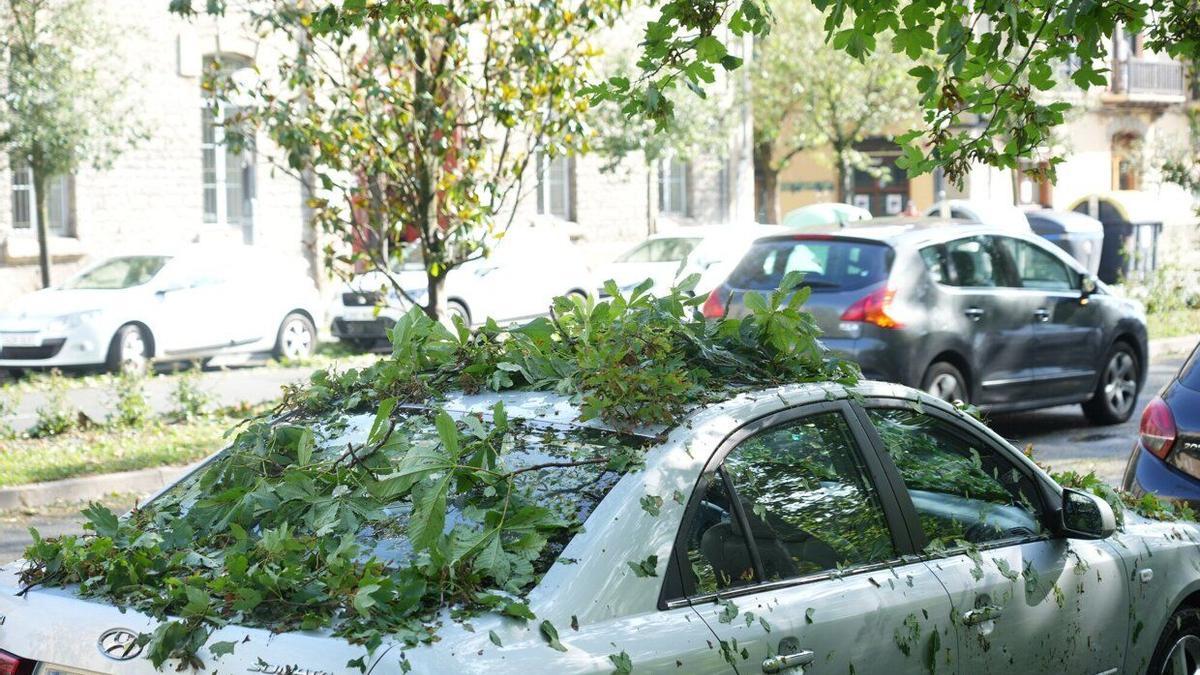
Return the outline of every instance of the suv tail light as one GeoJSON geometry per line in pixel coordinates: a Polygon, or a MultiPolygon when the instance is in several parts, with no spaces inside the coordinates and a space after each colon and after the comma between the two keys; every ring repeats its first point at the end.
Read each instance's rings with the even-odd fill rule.
{"type": "Polygon", "coordinates": [[[1171,410],[1162,398],[1156,396],[1147,406],[1142,414],[1139,431],[1141,444],[1150,452],[1161,459],[1165,459],[1169,453],[1175,441],[1177,430],[1171,410]]]}
{"type": "Polygon", "coordinates": [[[0,650],[0,675],[28,675],[32,673],[35,663],[30,660],[18,657],[8,652],[0,650]]]}
{"type": "Polygon", "coordinates": [[[717,287],[710,293],[702,307],[701,311],[704,317],[710,319],[719,319],[724,317],[726,311],[725,302],[721,296],[721,288],[717,287]]]}
{"type": "Polygon", "coordinates": [[[905,326],[889,314],[889,309],[895,294],[895,290],[888,288],[880,288],[858,300],[845,310],[841,317],[842,321],[864,322],[873,324],[882,328],[895,329],[901,329],[905,326]]]}

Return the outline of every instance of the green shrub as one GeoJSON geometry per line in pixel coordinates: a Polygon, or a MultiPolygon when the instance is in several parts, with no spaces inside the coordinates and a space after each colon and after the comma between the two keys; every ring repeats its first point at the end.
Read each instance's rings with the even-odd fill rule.
{"type": "Polygon", "coordinates": [[[153,416],[153,411],[146,396],[145,387],[145,377],[139,374],[131,373],[122,373],[112,378],[114,398],[114,411],[108,419],[110,425],[119,427],[142,428],[153,416]]]}
{"type": "Polygon", "coordinates": [[[60,435],[73,429],[78,425],[79,411],[69,401],[67,397],[68,383],[59,370],[52,370],[49,375],[41,379],[41,388],[45,393],[46,399],[36,410],[36,422],[28,433],[30,437],[41,438],[60,435]]]}
{"type": "Polygon", "coordinates": [[[19,405],[20,398],[15,388],[11,387],[0,388],[0,440],[13,438],[17,436],[16,430],[4,419],[9,417],[14,416],[19,405]]]}
{"type": "Polygon", "coordinates": [[[182,421],[189,421],[203,417],[209,414],[213,403],[213,398],[211,394],[200,387],[200,372],[198,367],[194,367],[180,373],[177,377],[176,385],[171,394],[173,404],[172,417],[182,421]]]}

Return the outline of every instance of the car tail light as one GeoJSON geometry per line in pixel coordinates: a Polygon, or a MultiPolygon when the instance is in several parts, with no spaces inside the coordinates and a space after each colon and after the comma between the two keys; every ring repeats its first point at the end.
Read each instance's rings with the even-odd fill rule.
{"type": "Polygon", "coordinates": [[[23,659],[0,649],[0,675],[28,675],[33,672],[34,662],[27,659],[23,659]]]}
{"type": "Polygon", "coordinates": [[[725,302],[722,298],[721,289],[718,287],[711,292],[702,307],[702,313],[705,318],[712,319],[719,319],[724,317],[726,311],[725,302]]]}
{"type": "Polygon", "coordinates": [[[900,329],[905,326],[888,313],[895,294],[895,289],[881,288],[865,296],[854,303],[844,311],[841,317],[841,321],[866,322],[883,328],[900,329]]]}
{"type": "Polygon", "coordinates": [[[1141,444],[1150,452],[1160,458],[1166,459],[1175,441],[1177,430],[1171,410],[1162,398],[1156,396],[1146,407],[1142,415],[1139,431],[1141,444]]]}

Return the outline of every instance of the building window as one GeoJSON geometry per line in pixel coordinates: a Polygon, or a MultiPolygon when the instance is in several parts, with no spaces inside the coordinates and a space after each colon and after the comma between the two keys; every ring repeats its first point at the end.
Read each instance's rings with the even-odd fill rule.
{"type": "Polygon", "coordinates": [[[1112,188],[1118,190],[1140,190],[1141,177],[1139,152],[1140,146],[1140,139],[1134,134],[1125,133],[1114,136],[1112,142],[1112,188]]]}
{"type": "Polygon", "coordinates": [[[563,220],[574,221],[574,159],[566,155],[552,157],[540,152],[537,157],[537,210],[539,214],[554,216],[563,220]]]}
{"type": "MultiPolygon", "coordinates": [[[[237,150],[225,141],[234,131],[239,118],[240,109],[227,101],[208,97],[201,110],[201,129],[203,218],[205,223],[227,226],[242,231],[244,243],[253,243],[252,207],[255,167],[253,136],[250,132],[237,150]]],[[[241,70],[252,68],[249,60],[240,57],[223,56],[205,58],[206,78],[214,78],[219,82],[241,70]]]]}
{"type": "Polygon", "coordinates": [[[1048,208],[1052,205],[1052,185],[1045,177],[1045,172],[1048,168],[1048,162],[1026,159],[1020,159],[1018,163],[1018,168],[1014,170],[1017,187],[1017,204],[1022,205],[1038,205],[1048,208]]]}
{"type": "MultiPolygon", "coordinates": [[[[12,223],[14,229],[36,231],[38,218],[32,171],[28,165],[13,161],[11,174],[12,186],[12,223]]],[[[73,181],[70,176],[59,175],[50,177],[46,182],[47,192],[48,229],[51,234],[59,236],[71,236],[73,216],[73,181]]]]}
{"type": "Polygon", "coordinates": [[[690,216],[690,163],[676,158],[660,160],[659,165],[659,209],[660,213],[685,217],[690,216]]]}
{"type": "Polygon", "coordinates": [[[907,173],[896,164],[901,154],[899,146],[887,137],[870,137],[854,144],[854,149],[870,159],[870,166],[853,168],[853,193],[852,204],[868,210],[875,216],[888,216],[901,214],[908,206],[910,199],[910,181],[907,173]]]}

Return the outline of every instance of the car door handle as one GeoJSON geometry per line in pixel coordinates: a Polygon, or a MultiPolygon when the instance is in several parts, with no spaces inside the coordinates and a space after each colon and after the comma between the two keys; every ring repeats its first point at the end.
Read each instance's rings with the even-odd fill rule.
{"type": "Polygon", "coordinates": [[[766,658],[763,662],[762,669],[764,673],[780,673],[786,669],[798,667],[802,668],[812,663],[815,659],[815,653],[810,650],[801,650],[796,652],[787,654],[782,654],[766,658]]]}
{"type": "Polygon", "coordinates": [[[1047,309],[1039,308],[1035,309],[1033,313],[1035,318],[1040,322],[1048,322],[1050,318],[1050,313],[1047,309]]]}
{"type": "Polygon", "coordinates": [[[977,625],[1000,617],[1002,613],[1002,608],[992,605],[986,605],[964,612],[961,617],[964,625],[969,626],[977,625]]]}
{"type": "Polygon", "coordinates": [[[985,312],[982,308],[976,307],[970,307],[964,310],[964,314],[972,320],[977,321],[984,316],[985,312]]]}

